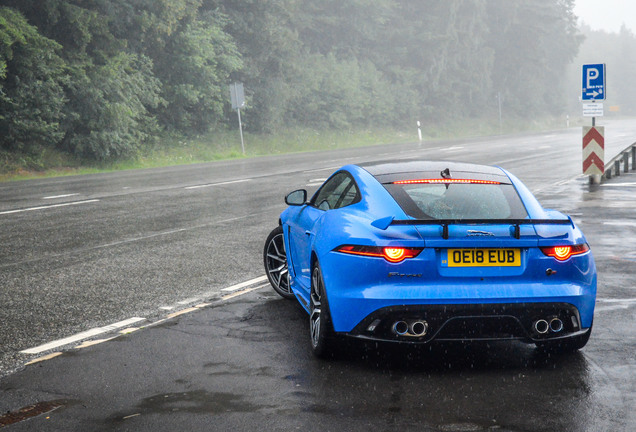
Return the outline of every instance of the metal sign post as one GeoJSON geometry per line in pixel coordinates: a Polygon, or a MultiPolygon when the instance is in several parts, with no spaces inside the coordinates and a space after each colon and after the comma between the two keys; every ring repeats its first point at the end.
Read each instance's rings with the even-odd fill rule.
{"type": "Polygon", "coordinates": [[[244,88],[242,83],[234,83],[230,85],[230,94],[231,98],[232,108],[237,110],[241,142],[241,146],[243,155],[245,155],[245,150],[241,119],[240,109],[244,107],[245,103],[244,88]]]}

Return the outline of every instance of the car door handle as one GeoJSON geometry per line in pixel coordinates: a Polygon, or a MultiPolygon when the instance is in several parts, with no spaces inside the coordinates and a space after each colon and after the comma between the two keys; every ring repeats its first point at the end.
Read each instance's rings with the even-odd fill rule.
{"type": "Polygon", "coordinates": [[[306,232],[305,230],[305,234],[309,236],[311,236],[313,233],[312,232],[307,230],[306,232]]]}

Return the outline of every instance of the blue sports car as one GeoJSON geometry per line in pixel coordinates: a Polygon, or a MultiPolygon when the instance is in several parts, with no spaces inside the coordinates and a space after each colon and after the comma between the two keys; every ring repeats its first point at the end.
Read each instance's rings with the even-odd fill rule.
{"type": "Polygon", "coordinates": [[[544,209],[521,181],[502,168],[463,163],[415,161],[344,166],[329,177],[308,202],[306,190],[296,190],[286,196],[287,209],[282,212],[278,227],[269,234],[264,247],[264,262],[267,275],[274,289],[284,298],[296,298],[309,315],[311,348],[320,357],[329,353],[337,336],[414,344],[427,344],[434,341],[521,340],[553,351],[575,351],[587,344],[592,329],[597,283],[594,259],[584,235],[570,218],[557,211],[544,209]]]}

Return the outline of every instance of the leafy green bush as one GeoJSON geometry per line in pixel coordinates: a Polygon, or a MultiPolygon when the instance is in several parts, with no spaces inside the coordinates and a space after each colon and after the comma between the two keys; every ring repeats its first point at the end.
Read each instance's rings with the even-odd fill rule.
{"type": "Polygon", "coordinates": [[[54,41],[39,34],[36,28],[28,24],[26,20],[18,11],[5,7],[0,7],[0,148],[30,154],[38,152],[43,147],[57,144],[63,135],[59,125],[63,118],[63,107],[66,101],[62,85],[66,82],[65,63],[57,53],[62,47],[54,41]]]}

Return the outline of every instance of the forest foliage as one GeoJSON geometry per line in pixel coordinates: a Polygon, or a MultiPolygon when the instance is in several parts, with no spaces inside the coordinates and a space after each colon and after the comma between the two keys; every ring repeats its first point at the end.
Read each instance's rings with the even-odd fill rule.
{"type": "Polygon", "coordinates": [[[335,130],[370,127],[402,127],[423,119],[430,122],[495,114],[500,99],[510,115],[562,114],[564,107],[566,72],[582,41],[573,12],[573,0],[417,0],[0,0],[0,150],[33,153],[52,147],[89,160],[104,161],[134,156],[142,147],[150,145],[164,131],[195,135],[232,126],[236,119],[229,103],[229,83],[244,82],[248,103],[243,115],[246,129],[264,133],[297,126],[335,130]]]}

